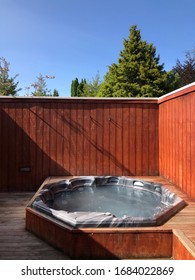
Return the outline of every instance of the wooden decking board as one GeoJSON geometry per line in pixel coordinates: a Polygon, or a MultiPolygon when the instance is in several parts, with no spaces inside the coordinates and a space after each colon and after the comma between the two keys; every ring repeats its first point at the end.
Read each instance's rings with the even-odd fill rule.
{"type": "Polygon", "coordinates": [[[59,251],[25,230],[25,208],[27,204],[32,197],[34,193],[27,193],[0,193],[0,260],[12,260],[31,259],[29,260],[37,259],[67,259],[69,258],[59,251]]]}
{"type": "MultiPolygon", "coordinates": [[[[32,234],[25,230],[25,208],[32,197],[34,193],[30,192],[12,193],[0,193],[0,259],[68,259],[68,257],[32,234]]],[[[192,251],[193,243],[195,247],[195,200],[191,199],[169,182],[161,177],[144,176],[138,178],[145,180],[158,182],[166,186],[185,200],[188,205],[163,225],[154,229],[158,230],[165,229],[179,230],[186,239],[189,239],[192,251]]],[[[57,180],[55,178],[51,178],[49,182],[57,180]]]]}

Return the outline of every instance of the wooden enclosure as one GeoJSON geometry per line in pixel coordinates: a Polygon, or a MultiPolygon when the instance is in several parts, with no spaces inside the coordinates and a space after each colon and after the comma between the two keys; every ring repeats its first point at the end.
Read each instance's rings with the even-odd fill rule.
{"type": "Polygon", "coordinates": [[[157,99],[75,99],[45,98],[0,98],[0,191],[23,191],[36,190],[46,177],[53,175],[157,175],[159,171],[158,162],[158,108],[157,99]]]}
{"type": "Polygon", "coordinates": [[[187,193],[190,197],[195,198],[195,172],[194,168],[195,164],[195,83],[192,84],[159,99],[159,173],[178,186],[183,192],[187,193]]]}
{"type": "Polygon", "coordinates": [[[170,180],[191,197],[195,199],[195,174],[194,170],[195,160],[195,82],[185,87],[158,99],[142,98],[133,99],[129,98],[108,99],[70,98],[27,98],[0,97],[0,191],[22,191],[37,190],[46,177],[54,175],[120,175],[134,176],[147,175],[155,176],[161,175],[170,180]]]}

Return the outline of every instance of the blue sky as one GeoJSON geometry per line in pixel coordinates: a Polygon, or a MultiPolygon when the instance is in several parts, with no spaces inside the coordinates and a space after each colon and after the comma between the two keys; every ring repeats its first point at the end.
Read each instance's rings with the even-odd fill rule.
{"type": "Polygon", "coordinates": [[[185,51],[192,50],[195,46],[195,0],[189,0],[106,0],[0,0],[0,57],[3,55],[10,64],[10,75],[18,74],[19,86],[23,88],[19,95],[23,95],[28,92],[23,89],[35,81],[39,74],[55,76],[55,79],[47,81],[47,85],[52,91],[55,87],[63,97],[70,96],[70,89],[71,81],[77,77],[92,80],[98,71],[102,80],[108,69],[108,66],[117,61],[120,52],[123,48],[123,39],[128,38],[130,26],[136,24],[141,31],[142,39],[154,44],[161,59],[160,62],[164,64],[166,71],[170,70],[176,63],[177,58],[183,61],[185,56],[185,51]]]}

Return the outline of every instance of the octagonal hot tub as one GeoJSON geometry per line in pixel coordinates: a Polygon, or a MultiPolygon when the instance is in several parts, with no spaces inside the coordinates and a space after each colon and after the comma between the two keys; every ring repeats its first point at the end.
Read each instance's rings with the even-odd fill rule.
{"type": "MultiPolygon", "coordinates": [[[[81,245],[86,242],[89,244],[89,239],[94,241],[99,244],[101,248],[105,248],[109,247],[109,253],[113,251],[106,242],[108,237],[114,240],[118,235],[122,234],[133,233],[132,228],[141,227],[155,227],[161,225],[181,209],[185,206],[185,202],[178,196],[159,184],[148,182],[127,177],[99,176],[88,176],[84,177],[73,177],[69,179],[65,179],[49,184],[43,184],[27,207],[27,229],[45,239],[50,243],[67,252],[63,246],[69,246],[68,253],[71,257],[87,258],[92,256],[92,252],[97,244],[92,246],[91,254],[75,253],[79,250],[73,244],[81,245]],[[70,242],[59,242],[62,234],[70,242]],[[87,235],[87,241],[83,241],[84,233],[87,235]],[[34,221],[35,218],[38,219],[38,227],[34,221]],[[51,234],[51,230],[56,232],[51,234]],[[58,236],[55,235],[58,231],[58,236]],[[61,243],[66,244],[62,246],[61,243]]],[[[144,234],[149,234],[147,243],[151,239],[155,245],[155,239],[153,235],[153,230],[146,229],[144,234]]],[[[161,234],[157,247],[164,246],[161,234]]],[[[171,239],[166,239],[166,244],[171,244],[171,239]]],[[[122,257],[129,257],[120,252],[122,257]]],[[[170,236],[170,231],[165,231],[170,236]]],[[[147,251],[143,256],[147,257],[147,251]]],[[[98,253],[98,258],[102,256],[102,255],[98,253]]],[[[141,234],[138,239],[141,240],[141,234]]],[[[117,254],[114,249],[114,255],[117,254]]],[[[153,249],[147,249],[148,252],[153,249]]],[[[135,232],[139,233],[139,229],[135,232]]],[[[171,251],[170,247],[167,251],[171,251]]],[[[99,252],[103,250],[98,249],[99,252]]]]}

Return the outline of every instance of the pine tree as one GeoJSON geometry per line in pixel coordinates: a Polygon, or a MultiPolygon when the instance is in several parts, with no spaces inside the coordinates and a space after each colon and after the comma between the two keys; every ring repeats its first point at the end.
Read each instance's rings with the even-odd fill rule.
{"type": "Polygon", "coordinates": [[[59,97],[59,93],[57,89],[54,89],[53,94],[54,97],[59,97]]]}
{"type": "Polygon", "coordinates": [[[78,78],[75,78],[75,80],[72,80],[71,87],[71,96],[74,97],[79,96],[77,94],[79,83],[78,78]]]}
{"type": "Polygon", "coordinates": [[[179,81],[179,86],[181,87],[193,82],[195,82],[195,48],[191,51],[187,51],[185,54],[185,59],[183,63],[181,63],[179,59],[177,60],[176,65],[173,69],[174,72],[178,75],[179,81]]]}
{"type": "Polygon", "coordinates": [[[6,96],[11,95],[13,96],[17,94],[17,92],[21,90],[22,89],[17,89],[18,85],[19,82],[15,82],[15,80],[18,75],[13,76],[15,77],[10,77],[9,74],[9,64],[4,57],[0,57],[0,95],[4,95],[6,96]]]}
{"type": "Polygon", "coordinates": [[[130,33],[129,38],[124,40],[124,49],[120,52],[120,56],[118,60],[118,64],[114,63],[110,66],[108,71],[100,88],[99,96],[118,97],[157,97],[162,95],[168,91],[173,90],[175,86],[175,76],[170,72],[163,71],[164,65],[159,63],[160,57],[156,55],[156,49],[153,44],[149,44],[141,39],[141,34],[136,25],[133,25],[130,29],[130,33]]]}
{"type": "Polygon", "coordinates": [[[39,74],[38,78],[37,76],[37,81],[35,82],[31,85],[34,89],[34,91],[32,93],[33,96],[45,96],[50,95],[50,90],[47,89],[46,81],[46,77],[45,77],[41,74],[39,74]]]}
{"type": "Polygon", "coordinates": [[[84,96],[84,92],[85,86],[87,82],[86,83],[86,79],[81,79],[81,82],[78,81],[78,78],[76,78],[76,79],[72,81],[71,86],[71,96],[74,97],[80,97],[84,96]]]}

